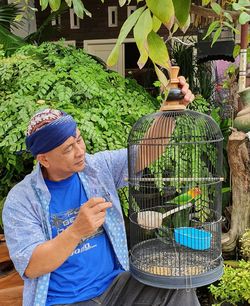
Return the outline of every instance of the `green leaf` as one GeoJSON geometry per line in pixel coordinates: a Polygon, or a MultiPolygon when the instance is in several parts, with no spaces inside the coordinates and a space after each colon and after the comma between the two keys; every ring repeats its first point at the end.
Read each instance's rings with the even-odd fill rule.
{"type": "Polygon", "coordinates": [[[222,9],[220,5],[218,3],[214,2],[210,4],[212,5],[211,6],[214,12],[218,15],[220,15],[222,11],[222,9]]]}
{"type": "Polygon", "coordinates": [[[46,9],[48,5],[49,0],[40,0],[40,3],[42,11],[46,9]]]}
{"type": "Polygon", "coordinates": [[[164,88],[165,89],[167,88],[169,81],[166,77],[164,73],[156,66],[158,65],[154,65],[155,71],[158,78],[158,79],[164,88]]]}
{"type": "Polygon", "coordinates": [[[226,12],[224,12],[224,16],[231,22],[233,22],[233,19],[230,13],[226,12]]]}
{"type": "Polygon", "coordinates": [[[120,45],[116,44],[114,48],[112,50],[107,60],[107,65],[110,67],[114,66],[117,62],[119,57],[119,51],[120,45]]]}
{"type": "Polygon", "coordinates": [[[216,31],[213,38],[211,46],[213,46],[213,45],[218,39],[219,38],[222,31],[222,29],[220,26],[216,31]]]}
{"type": "Polygon", "coordinates": [[[173,35],[179,28],[178,24],[176,22],[171,30],[171,34],[173,35]]]}
{"type": "Polygon", "coordinates": [[[223,188],[222,189],[222,193],[231,192],[231,187],[225,187],[223,188]]]}
{"type": "Polygon", "coordinates": [[[224,25],[229,28],[234,32],[237,34],[239,34],[239,30],[235,28],[229,23],[225,21],[224,20],[223,25],[224,25]]]}
{"type": "Polygon", "coordinates": [[[83,10],[84,12],[88,17],[92,17],[92,13],[87,10],[83,4],[83,10]]]}
{"type": "Polygon", "coordinates": [[[70,8],[72,4],[72,0],[65,0],[66,3],[70,8]]]}
{"type": "Polygon", "coordinates": [[[73,8],[75,13],[79,18],[83,19],[83,16],[84,6],[81,0],[73,0],[73,8]]]}
{"type": "Polygon", "coordinates": [[[250,15],[248,13],[244,12],[242,12],[239,17],[239,23],[243,25],[244,24],[245,24],[250,21],[250,15]]]}
{"type": "Polygon", "coordinates": [[[189,27],[191,22],[191,19],[189,14],[185,24],[181,27],[182,32],[185,33],[189,27]]]}
{"type": "Polygon", "coordinates": [[[248,0],[239,0],[238,3],[243,6],[250,6],[250,1],[248,0]]]}
{"type": "Polygon", "coordinates": [[[202,6],[204,6],[208,5],[211,1],[212,0],[202,0],[202,6]]]}
{"type": "Polygon", "coordinates": [[[242,5],[241,5],[237,3],[233,3],[232,6],[234,10],[242,10],[243,9],[242,5]]]}
{"type": "Polygon", "coordinates": [[[211,23],[206,34],[203,38],[203,40],[206,38],[219,26],[220,22],[219,21],[215,21],[211,23]]]}
{"type": "Polygon", "coordinates": [[[119,48],[122,43],[129,33],[145,9],[145,6],[144,6],[135,10],[127,19],[124,23],[121,29],[115,46],[112,51],[107,60],[107,64],[108,66],[112,66],[115,65],[118,59],[119,55],[119,48]]]}
{"type": "Polygon", "coordinates": [[[119,4],[121,7],[125,5],[126,1],[127,0],[119,0],[119,4]]]}
{"type": "Polygon", "coordinates": [[[149,56],[153,63],[155,63],[162,67],[166,68],[167,70],[169,67],[169,56],[167,48],[162,38],[157,34],[153,31],[152,30],[149,34],[147,39],[148,43],[148,48],[149,56]]]}
{"type": "Polygon", "coordinates": [[[180,28],[182,29],[186,24],[188,20],[189,16],[191,1],[192,0],[184,0],[186,1],[180,0],[173,0],[174,8],[175,12],[175,16],[178,22],[180,28]]]}
{"type": "Polygon", "coordinates": [[[153,30],[154,32],[158,32],[159,28],[160,29],[162,23],[154,14],[152,18],[153,30]]]}
{"type": "Polygon", "coordinates": [[[170,22],[170,21],[173,17],[175,13],[174,10],[174,6],[172,0],[146,0],[146,3],[151,12],[163,23],[166,24],[170,22]]]}
{"type": "Polygon", "coordinates": [[[14,20],[18,22],[20,22],[23,18],[24,16],[21,14],[20,14],[16,16],[14,20]]]}
{"type": "Polygon", "coordinates": [[[147,61],[148,57],[148,53],[146,49],[147,38],[148,34],[152,31],[153,24],[152,26],[152,19],[151,14],[149,9],[146,9],[141,15],[138,20],[134,28],[134,38],[140,53],[140,57],[138,61],[138,65],[141,70],[147,61]]]}
{"type": "Polygon", "coordinates": [[[49,0],[49,4],[52,10],[53,11],[57,11],[59,8],[61,4],[61,0],[49,0]]]}

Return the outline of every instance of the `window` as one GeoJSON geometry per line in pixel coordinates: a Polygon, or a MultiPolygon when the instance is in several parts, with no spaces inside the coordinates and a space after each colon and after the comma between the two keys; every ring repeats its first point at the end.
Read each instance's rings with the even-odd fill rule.
{"type": "Polygon", "coordinates": [[[79,16],[78,18],[76,14],[75,14],[73,9],[70,9],[70,29],[80,29],[80,21],[79,16]]]}
{"type": "Polygon", "coordinates": [[[59,14],[58,16],[53,18],[51,21],[52,26],[57,26],[61,25],[61,17],[59,14]]]}
{"type": "Polygon", "coordinates": [[[109,6],[108,9],[108,27],[117,27],[118,25],[118,13],[117,6],[109,6]]]}
{"type": "Polygon", "coordinates": [[[136,6],[127,6],[127,17],[128,17],[138,8],[136,6]]]}

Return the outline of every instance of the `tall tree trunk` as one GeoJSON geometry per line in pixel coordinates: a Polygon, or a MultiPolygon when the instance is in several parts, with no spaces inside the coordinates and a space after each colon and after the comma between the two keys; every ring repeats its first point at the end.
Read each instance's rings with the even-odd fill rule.
{"type": "Polygon", "coordinates": [[[233,251],[236,246],[237,241],[240,236],[244,233],[245,229],[250,227],[250,142],[248,137],[246,133],[238,131],[234,128],[233,131],[229,138],[228,145],[228,157],[229,165],[231,170],[232,182],[232,205],[231,222],[231,226],[230,230],[226,233],[222,235],[222,247],[224,252],[229,252],[233,251]]]}

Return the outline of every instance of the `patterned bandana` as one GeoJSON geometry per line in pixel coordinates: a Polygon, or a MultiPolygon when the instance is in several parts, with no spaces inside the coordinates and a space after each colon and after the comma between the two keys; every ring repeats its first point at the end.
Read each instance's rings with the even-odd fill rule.
{"type": "Polygon", "coordinates": [[[76,123],[72,117],[61,111],[57,110],[50,109],[47,109],[35,114],[31,119],[28,127],[26,139],[26,144],[27,148],[32,154],[34,156],[41,153],[45,153],[50,151],[59,146],[63,143],[71,136],[76,137],[76,123]]]}

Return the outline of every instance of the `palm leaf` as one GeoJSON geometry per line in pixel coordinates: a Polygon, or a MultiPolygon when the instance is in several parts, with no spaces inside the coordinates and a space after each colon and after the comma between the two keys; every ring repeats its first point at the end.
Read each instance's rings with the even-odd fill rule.
{"type": "Polygon", "coordinates": [[[11,27],[20,28],[21,22],[17,22],[15,18],[21,14],[21,9],[15,4],[7,4],[5,5],[1,5],[0,8],[0,25],[5,28],[8,29],[11,27]]]}
{"type": "Polygon", "coordinates": [[[9,56],[15,52],[18,48],[19,48],[26,44],[25,43],[22,38],[19,37],[15,35],[1,25],[0,26],[0,43],[2,46],[6,56],[9,56]]]}

